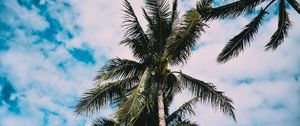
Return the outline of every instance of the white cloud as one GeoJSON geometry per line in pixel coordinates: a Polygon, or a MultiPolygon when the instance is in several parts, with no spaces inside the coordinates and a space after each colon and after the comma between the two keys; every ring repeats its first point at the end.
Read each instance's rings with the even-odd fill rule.
{"type": "MultiPolygon", "coordinates": [[[[75,102],[82,93],[92,86],[92,78],[95,74],[98,68],[103,64],[104,60],[103,56],[110,58],[119,57],[133,58],[132,57],[128,48],[118,44],[122,37],[122,28],[120,27],[122,22],[121,0],[115,1],[91,0],[84,2],[79,0],[75,1],[69,1],[71,8],[67,8],[61,3],[57,5],[51,1],[44,1],[40,3],[44,5],[47,2],[51,5],[48,9],[49,13],[63,25],[63,31],[56,35],[56,39],[64,41],[65,45],[58,46],[46,40],[41,43],[33,45],[32,43],[40,38],[39,36],[30,34],[30,31],[41,31],[50,26],[43,16],[38,15],[39,10],[33,6],[32,10],[27,9],[18,5],[16,1],[9,1],[6,4],[18,20],[6,15],[8,24],[15,27],[15,38],[10,40],[10,51],[0,53],[1,67],[8,75],[17,90],[17,96],[22,112],[18,115],[11,113],[4,107],[0,106],[0,116],[10,114],[0,119],[0,125],[10,126],[25,125],[39,126],[44,118],[47,118],[50,125],[82,125],[91,121],[85,122],[86,117],[76,117],[73,113],[75,102]],[[84,47],[86,43],[93,50],[95,55],[96,65],[89,65],[77,61],[69,54],[68,49],[84,47]],[[66,29],[75,36],[69,41],[65,34],[66,29]],[[48,111],[55,112],[58,114],[51,114],[47,116],[40,108],[44,108],[48,111]],[[18,25],[26,25],[26,29],[18,29],[18,25]],[[63,64],[63,69],[57,66],[61,63],[63,64]],[[65,119],[67,124],[63,124],[65,119]]],[[[250,48],[246,48],[244,53],[225,64],[218,65],[215,60],[218,54],[224,46],[226,41],[239,32],[244,25],[248,23],[249,19],[242,17],[235,20],[228,20],[219,22],[215,21],[210,23],[210,27],[198,42],[204,43],[203,47],[193,53],[192,57],[184,67],[178,67],[186,73],[203,80],[215,83],[219,90],[225,91],[225,94],[233,98],[236,108],[238,123],[235,123],[231,120],[223,116],[220,112],[216,112],[207,105],[198,105],[196,109],[197,116],[192,118],[200,124],[209,126],[228,125],[246,126],[253,125],[293,125],[299,117],[298,107],[300,102],[297,98],[299,95],[299,84],[294,79],[294,74],[299,73],[300,54],[298,53],[299,45],[299,39],[298,33],[300,29],[299,17],[294,10],[291,14],[294,19],[294,27],[290,32],[290,36],[275,52],[265,52],[263,47],[268,42],[269,38],[276,28],[277,24],[276,17],[271,18],[270,22],[266,22],[260,30],[259,34],[256,39],[252,43],[250,48]],[[246,78],[250,78],[254,80],[249,84],[235,84],[237,80],[241,80],[246,78]]],[[[189,94],[185,93],[177,97],[173,105],[173,109],[177,106],[181,105],[189,94]]],[[[140,18],[141,16],[140,8],[143,4],[142,1],[131,1],[140,18]]],[[[186,1],[186,5],[180,4],[181,12],[189,6],[193,6],[195,3],[191,1],[186,1]]],[[[111,113],[111,109],[107,109],[99,114],[108,115],[111,113]]],[[[141,19],[140,19],[145,26],[145,21],[141,19]]]]}
{"type": "Polygon", "coordinates": [[[4,6],[8,7],[7,8],[7,10],[2,13],[4,14],[1,14],[6,21],[8,23],[13,26],[14,25],[23,25],[23,27],[26,27],[31,28],[34,30],[43,30],[48,27],[48,24],[43,17],[39,15],[37,9],[33,7],[32,10],[22,7],[16,2],[18,1],[10,0],[12,1],[7,1],[3,2],[4,6]]]}

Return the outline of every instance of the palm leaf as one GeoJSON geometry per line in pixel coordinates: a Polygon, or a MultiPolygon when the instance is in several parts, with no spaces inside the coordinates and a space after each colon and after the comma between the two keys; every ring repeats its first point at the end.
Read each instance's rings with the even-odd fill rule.
{"type": "Polygon", "coordinates": [[[290,21],[288,12],[286,10],[285,4],[285,0],[280,0],[279,10],[279,14],[278,27],[276,31],[272,36],[270,42],[265,46],[266,48],[266,50],[273,50],[277,49],[277,48],[284,40],[284,38],[288,36],[288,30],[290,29],[291,25],[291,21],[290,21]]]}
{"type": "Polygon", "coordinates": [[[123,5],[125,9],[124,10],[125,14],[124,16],[123,27],[125,27],[125,37],[128,38],[121,42],[121,44],[125,44],[129,46],[133,51],[134,56],[138,58],[143,60],[145,58],[144,54],[148,54],[146,53],[147,51],[148,41],[149,41],[147,36],[143,30],[139,22],[138,18],[137,18],[131,5],[128,1],[129,0],[125,0],[123,5]]]}
{"type": "Polygon", "coordinates": [[[127,91],[130,91],[136,86],[139,81],[140,80],[136,77],[130,77],[132,78],[128,78],[121,80],[100,85],[99,86],[88,91],[84,93],[83,97],[81,97],[79,102],[77,103],[75,113],[80,114],[93,114],[98,111],[105,106],[109,104],[117,101],[120,97],[125,96],[123,95],[129,92],[127,91]]]}
{"type": "MultiPolygon", "coordinates": [[[[151,33],[152,35],[152,37],[154,33],[156,28],[157,27],[154,19],[149,15],[145,9],[146,8],[142,8],[142,11],[144,16],[147,21],[148,25],[146,26],[148,26],[147,33],[151,33]]],[[[151,44],[148,44],[148,47],[151,47],[151,44]]],[[[150,51],[149,53],[151,53],[150,51]]]]}
{"type": "Polygon", "coordinates": [[[206,11],[211,8],[211,2],[212,4],[213,0],[200,0],[202,1],[198,1],[196,5],[196,8],[199,13],[202,14],[206,11]]]}
{"type": "Polygon", "coordinates": [[[193,106],[199,101],[199,97],[195,97],[185,103],[171,114],[167,117],[167,122],[168,124],[172,124],[174,125],[179,123],[183,120],[185,120],[188,115],[195,115],[195,113],[193,109],[193,106]]]}
{"type": "MultiPolygon", "coordinates": [[[[265,1],[266,0],[238,0],[238,1],[227,4],[219,7],[213,8],[206,8],[198,9],[198,10],[202,17],[205,21],[216,19],[230,17],[234,17],[232,18],[239,16],[244,13],[247,12],[252,11],[256,6],[265,1]]],[[[197,4],[200,5],[202,4],[197,4]]]]}
{"type": "Polygon", "coordinates": [[[168,1],[164,0],[146,0],[146,7],[148,11],[150,16],[154,19],[166,19],[170,16],[170,12],[169,11],[170,7],[168,3],[168,1]]]}
{"type": "Polygon", "coordinates": [[[199,126],[197,124],[192,122],[188,120],[185,120],[181,122],[176,125],[177,126],[199,126]]]}
{"type": "Polygon", "coordinates": [[[141,40],[137,38],[133,38],[127,37],[129,38],[125,38],[123,41],[122,40],[120,44],[124,44],[125,45],[130,47],[128,48],[132,48],[131,49],[134,57],[136,57],[140,59],[140,61],[144,62],[144,61],[149,59],[150,54],[146,44],[144,43],[146,42],[140,41],[141,40]]]}
{"type": "MultiPolygon", "coordinates": [[[[164,45],[165,45],[167,37],[169,36],[171,32],[170,25],[170,17],[172,14],[170,11],[170,7],[167,0],[146,0],[146,6],[148,18],[151,18],[151,25],[150,25],[148,30],[149,34],[150,37],[151,35],[150,45],[150,49],[158,55],[159,55],[162,53],[164,45]]],[[[149,19],[146,18],[148,21],[149,23],[149,19]]]]}
{"type": "Polygon", "coordinates": [[[201,102],[205,103],[209,103],[215,108],[219,108],[225,115],[230,116],[233,120],[237,121],[236,120],[234,112],[233,101],[229,98],[224,95],[223,96],[223,92],[217,91],[214,85],[210,83],[206,83],[200,80],[194,78],[185,74],[181,73],[179,76],[183,86],[192,92],[195,96],[199,96],[200,103],[201,102]]]}
{"type": "Polygon", "coordinates": [[[171,28],[169,29],[172,29],[175,23],[178,19],[178,17],[179,13],[177,9],[178,4],[178,0],[174,0],[172,6],[172,12],[171,16],[170,25],[171,28]]]}
{"type": "Polygon", "coordinates": [[[92,122],[92,126],[119,126],[114,120],[105,118],[103,117],[99,117],[101,118],[98,118],[92,122]]]}
{"type": "Polygon", "coordinates": [[[116,79],[120,79],[130,77],[137,76],[141,76],[145,68],[144,64],[138,63],[138,62],[126,59],[115,58],[108,61],[98,72],[94,80],[98,82],[96,83],[100,83],[102,82],[110,79],[112,80],[116,79]]]}
{"type": "Polygon", "coordinates": [[[203,26],[207,26],[201,21],[199,13],[194,9],[189,11],[184,16],[184,18],[180,25],[172,35],[168,38],[166,48],[166,57],[168,57],[171,63],[171,64],[176,65],[181,63],[185,63],[186,61],[189,57],[191,53],[192,48],[194,47],[197,40],[201,34],[201,32],[204,32],[203,26]]]}
{"type": "Polygon", "coordinates": [[[144,18],[148,21],[148,29],[149,28],[152,28],[150,27],[149,26],[150,23],[151,25],[150,26],[153,26],[154,22],[152,18],[151,18],[143,6],[142,9],[142,10],[144,18]]]}
{"type": "Polygon", "coordinates": [[[151,31],[155,29],[155,24],[153,19],[151,18],[153,17],[150,17],[146,10],[144,9],[146,8],[142,8],[142,11],[144,16],[147,21],[148,25],[148,32],[153,32],[155,31],[151,31]]]}
{"type": "Polygon", "coordinates": [[[168,72],[168,75],[165,80],[164,84],[165,86],[164,85],[165,89],[164,87],[165,91],[165,97],[164,99],[166,103],[166,109],[167,107],[168,106],[169,106],[173,100],[174,96],[178,93],[181,92],[180,82],[176,75],[172,74],[174,73],[168,72]]]}
{"type": "Polygon", "coordinates": [[[146,92],[149,91],[146,87],[148,87],[150,83],[149,83],[151,79],[149,69],[147,68],[144,73],[140,81],[140,83],[137,87],[123,104],[119,107],[115,113],[115,114],[117,118],[120,122],[125,122],[127,126],[128,125],[133,125],[140,115],[143,112],[145,107],[147,107],[146,102],[146,92]]]}
{"type": "Polygon", "coordinates": [[[287,0],[288,2],[294,9],[295,10],[300,14],[300,4],[295,0],[287,0]]]}
{"type": "Polygon", "coordinates": [[[261,10],[260,12],[250,23],[245,26],[244,30],[237,35],[229,41],[222,51],[218,56],[217,61],[223,63],[229,60],[230,58],[238,56],[239,53],[242,52],[247,44],[249,45],[251,41],[257,32],[261,23],[263,18],[267,12],[265,10],[261,10]]]}

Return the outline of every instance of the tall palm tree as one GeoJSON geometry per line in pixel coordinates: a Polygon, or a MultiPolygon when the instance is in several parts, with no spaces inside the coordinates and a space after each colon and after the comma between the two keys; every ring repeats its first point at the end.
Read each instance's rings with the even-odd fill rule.
{"type": "Polygon", "coordinates": [[[186,63],[197,40],[202,32],[205,25],[201,20],[199,13],[194,9],[190,10],[183,16],[181,21],[178,20],[177,0],[173,1],[171,8],[167,0],[146,0],[146,8],[142,8],[144,16],[147,22],[147,31],[143,29],[130,3],[126,0],[123,3],[125,15],[124,22],[125,33],[124,40],[120,43],[130,47],[134,56],[137,60],[136,61],[118,58],[112,59],[103,67],[99,71],[95,79],[97,86],[84,94],[77,105],[75,112],[78,114],[93,114],[97,112],[105,106],[111,106],[116,109],[112,119],[100,118],[95,121],[95,126],[100,125],[152,125],[158,125],[162,126],[171,125],[195,125],[188,120],[185,115],[193,114],[192,105],[198,102],[211,104],[214,108],[218,108],[226,115],[235,119],[234,109],[232,100],[224,95],[223,92],[217,91],[214,85],[197,79],[190,76],[179,71],[173,71],[167,67],[186,63]],[[174,98],[175,94],[179,93],[184,89],[190,90],[194,97],[177,110],[170,114],[169,107],[174,98]]]}
{"type": "Polygon", "coordinates": [[[252,41],[257,32],[266,14],[268,14],[267,9],[277,1],[279,3],[277,7],[279,11],[278,16],[278,28],[272,36],[270,40],[265,46],[266,50],[275,50],[284,40],[284,38],[288,36],[288,31],[292,24],[289,18],[289,14],[286,9],[289,4],[300,14],[300,7],[299,3],[295,0],[238,0],[234,2],[218,7],[212,8],[211,4],[214,0],[203,0],[198,3],[198,11],[201,15],[205,21],[216,19],[226,18],[228,17],[235,18],[245,13],[255,13],[255,8],[259,5],[263,4],[265,1],[269,3],[263,8],[260,11],[257,15],[250,23],[246,25],[242,31],[231,39],[229,41],[218,56],[217,61],[220,63],[224,63],[231,59],[231,58],[235,57],[239,55],[239,53],[243,51],[246,45],[250,45],[251,39],[252,41]]]}

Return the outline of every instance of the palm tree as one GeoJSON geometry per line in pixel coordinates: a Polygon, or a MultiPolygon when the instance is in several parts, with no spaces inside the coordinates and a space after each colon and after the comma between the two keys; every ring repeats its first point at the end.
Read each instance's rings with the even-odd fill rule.
{"type": "Polygon", "coordinates": [[[124,23],[125,32],[124,39],[121,44],[129,46],[134,56],[137,60],[136,61],[118,58],[112,59],[100,69],[95,78],[96,87],[84,93],[76,107],[75,113],[80,114],[93,114],[97,112],[105,106],[110,106],[116,109],[113,115],[112,119],[100,118],[94,122],[94,126],[101,125],[155,125],[165,126],[168,125],[195,125],[185,117],[194,113],[192,106],[198,102],[211,104],[214,108],[218,108],[226,115],[235,119],[234,109],[232,100],[224,95],[223,92],[217,91],[214,85],[197,79],[190,76],[179,71],[173,71],[167,67],[186,63],[191,54],[191,51],[202,32],[204,32],[203,27],[206,26],[201,20],[200,16],[196,9],[189,10],[183,17],[182,21],[178,20],[177,0],[173,1],[171,8],[167,0],[146,0],[146,8],[142,8],[144,16],[147,22],[147,31],[143,29],[130,3],[126,0],[123,5],[125,14],[124,23]],[[172,113],[169,113],[169,107],[176,93],[180,93],[183,89],[187,89],[193,94],[194,98],[184,104],[172,113]]]}
{"type": "Polygon", "coordinates": [[[218,56],[217,61],[220,63],[224,63],[231,59],[231,58],[235,57],[239,55],[239,53],[243,51],[246,45],[250,45],[250,41],[254,38],[266,14],[268,14],[267,9],[277,1],[279,2],[278,7],[279,12],[278,15],[278,28],[272,36],[270,40],[265,46],[266,50],[275,50],[284,40],[284,38],[288,36],[288,31],[292,24],[289,18],[289,14],[286,9],[286,7],[289,3],[300,15],[300,7],[299,3],[295,0],[239,0],[219,7],[213,8],[210,6],[213,0],[203,0],[198,3],[198,11],[201,15],[205,21],[216,19],[226,18],[228,17],[235,18],[245,13],[255,13],[255,8],[265,2],[270,2],[263,8],[262,8],[255,18],[248,24],[244,28],[241,32],[231,39],[229,41],[218,56]]]}

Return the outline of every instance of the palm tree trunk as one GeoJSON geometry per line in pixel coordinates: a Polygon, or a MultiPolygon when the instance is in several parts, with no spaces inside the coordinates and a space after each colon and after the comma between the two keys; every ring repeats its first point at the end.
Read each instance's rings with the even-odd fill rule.
{"type": "Polygon", "coordinates": [[[165,112],[164,105],[164,99],[162,85],[160,85],[162,84],[158,85],[158,108],[159,122],[159,126],[166,126],[165,112]]]}

